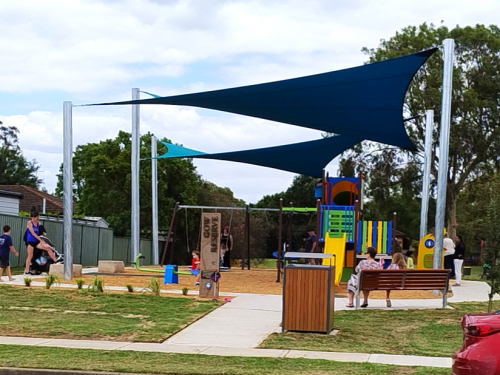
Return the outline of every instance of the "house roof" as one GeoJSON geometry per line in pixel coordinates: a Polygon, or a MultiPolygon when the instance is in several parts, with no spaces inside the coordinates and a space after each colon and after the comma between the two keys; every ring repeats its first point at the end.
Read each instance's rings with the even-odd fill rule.
{"type": "Polygon", "coordinates": [[[55,213],[63,213],[63,200],[60,198],[50,194],[25,185],[0,185],[0,190],[2,190],[11,193],[15,193],[22,194],[23,198],[20,202],[19,209],[22,211],[31,211],[32,207],[35,206],[37,210],[41,211],[43,206],[43,199],[46,198],[46,212],[55,213]]]}

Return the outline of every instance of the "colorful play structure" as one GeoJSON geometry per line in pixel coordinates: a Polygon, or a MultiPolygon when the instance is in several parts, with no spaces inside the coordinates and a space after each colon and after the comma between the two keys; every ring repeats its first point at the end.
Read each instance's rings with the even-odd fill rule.
{"type": "Polygon", "coordinates": [[[367,247],[374,246],[382,257],[390,258],[395,246],[394,227],[393,221],[363,221],[363,175],[356,178],[326,177],[316,184],[315,197],[319,200],[317,222],[318,245],[323,247],[323,253],[334,254],[335,260],[335,282],[337,286],[340,281],[346,281],[349,277],[359,258],[363,258],[367,247]]]}
{"type": "MultiPolygon", "coordinates": [[[[434,252],[435,238],[434,233],[430,233],[425,236],[420,240],[418,250],[418,254],[416,268],[421,269],[432,269],[433,267],[434,252]]],[[[442,266],[443,268],[444,256],[444,251],[442,254],[442,266]]]]}

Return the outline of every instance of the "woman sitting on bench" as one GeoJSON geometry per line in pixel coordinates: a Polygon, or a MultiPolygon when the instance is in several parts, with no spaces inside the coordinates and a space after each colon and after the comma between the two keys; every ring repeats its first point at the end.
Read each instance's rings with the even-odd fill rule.
{"type": "MultiPolygon", "coordinates": [[[[358,283],[358,275],[361,270],[374,269],[380,269],[381,267],[379,262],[375,261],[375,258],[377,253],[376,249],[372,247],[368,247],[365,254],[366,256],[366,260],[363,260],[356,266],[355,271],[351,276],[348,282],[347,288],[348,290],[348,304],[345,306],[350,308],[354,307],[353,301],[355,295],[357,291],[358,283]]],[[[363,294],[364,300],[361,306],[362,308],[366,308],[368,305],[368,301],[369,291],[363,289],[363,294]]]]}

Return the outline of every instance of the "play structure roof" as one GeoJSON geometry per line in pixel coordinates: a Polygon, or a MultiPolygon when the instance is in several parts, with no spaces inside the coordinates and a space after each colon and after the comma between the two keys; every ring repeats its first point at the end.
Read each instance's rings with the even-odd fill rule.
{"type": "Polygon", "coordinates": [[[280,146],[257,149],[239,151],[209,154],[204,153],[168,143],[162,142],[167,148],[167,152],[157,158],[163,158],[182,157],[212,159],[224,160],[258,165],[321,178],[323,168],[337,155],[348,149],[363,139],[340,136],[333,136],[328,138],[280,146]]]}

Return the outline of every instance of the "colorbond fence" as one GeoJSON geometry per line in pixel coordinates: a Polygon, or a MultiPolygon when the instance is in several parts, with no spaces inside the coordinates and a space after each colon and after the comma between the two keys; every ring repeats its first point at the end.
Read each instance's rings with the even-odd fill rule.
{"type": "MultiPolygon", "coordinates": [[[[113,229],[96,227],[79,224],[73,224],[73,263],[85,266],[96,266],[99,260],[122,260],[127,267],[133,261],[130,257],[130,238],[114,237],[113,229]]],[[[19,251],[19,257],[11,256],[11,266],[16,267],[24,265],[27,253],[23,238],[26,229],[28,218],[10,215],[0,214],[0,230],[5,225],[11,226],[11,235],[14,247],[19,251]]],[[[47,232],[48,236],[54,244],[59,252],[63,253],[63,225],[62,221],[45,220],[40,220],[47,232]]],[[[141,239],[140,246],[140,251],[146,258],[140,261],[143,264],[152,264],[152,241],[145,239],[141,239]]],[[[164,242],[160,242],[160,250],[163,249],[164,242]]]]}

